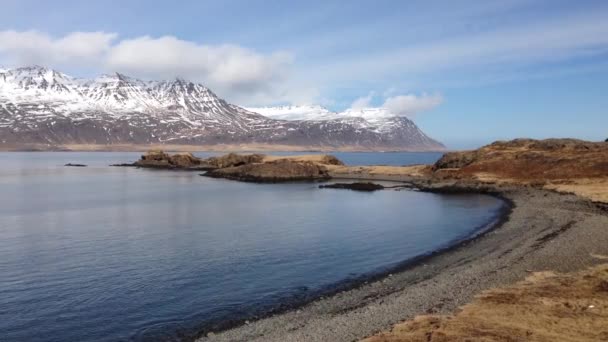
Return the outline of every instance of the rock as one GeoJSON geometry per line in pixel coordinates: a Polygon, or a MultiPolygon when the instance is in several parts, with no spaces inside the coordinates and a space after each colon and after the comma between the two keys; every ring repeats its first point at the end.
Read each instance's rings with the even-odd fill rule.
{"type": "Polygon", "coordinates": [[[336,157],[332,155],[324,155],[321,160],[320,163],[326,165],[333,165],[344,166],[345,164],[336,157]]]}
{"type": "Polygon", "coordinates": [[[211,157],[204,160],[205,163],[212,166],[216,168],[221,168],[234,167],[254,163],[261,163],[265,157],[263,154],[259,154],[241,155],[233,153],[228,154],[220,157],[211,157]]]}
{"type": "Polygon", "coordinates": [[[190,153],[179,153],[171,155],[160,150],[152,150],[141,156],[141,159],[132,164],[116,164],[112,166],[133,166],[147,168],[170,169],[193,170],[207,170],[216,168],[203,162],[203,160],[194,156],[190,153]]]}
{"type": "Polygon", "coordinates": [[[444,154],[433,166],[433,171],[444,169],[453,169],[462,168],[469,165],[473,163],[479,159],[479,155],[478,151],[465,151],[463,152],[449,152],[444,154]]]}
{"type": "Polygon", "coordinates": [[[295,161],[287,159],[281,159],[273,161],[261,163],[253,163],[213,170],[207,172],[204,176],[237,180],[249,182],[282,182],[308,180],[325,180],[330,178],[327,168],[322,165],[307,161],[295,161]]]}
{"type": "Polygon", "coordinates": [[[187,168],[201,165],[201,159],[195,157],[190,153],[179,153],[171,156],[170,155],[169,162],[170,164],[175,165],[180,168],[187,168]]]}
{"type": "Polygon", "coordinates": [[[343,189],[347,189],[357,191],[365,191],[370,192],[385,189],[382,185],[369,182],[355,182],[353,183],[337,183],[325,185],[320,185],[319,188],[343,189]]]}
{"type": "Polygon", "coordinates": [[[83,164],[72,163],[68,163],[63,166],[70,167],[87,167],[87,165],[83,164]]]}

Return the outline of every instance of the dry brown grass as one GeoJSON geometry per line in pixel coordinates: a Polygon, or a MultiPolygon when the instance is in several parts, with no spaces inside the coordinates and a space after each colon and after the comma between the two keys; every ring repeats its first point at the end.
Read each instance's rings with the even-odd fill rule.
{"type": "Polygon", "coordinates": [[[401,176],[420,177],[427,176],[430,171],[430,166],[426,165],[414,165],[412,166],[335,166],[329,167],[331,174],[346,178],[350,175],[355,176],[368,175],[377,176],[381,175],[392,176],[401,176]]]}
{"type": "Polygon", "coordinates": [[[265,155],[263,162],[270,162],[278,160],[289,160],[299,162],[311,162],[326,165],[334,165],[341,166],[343,163],[336,158],[330,155],[324,154],[311,154],[307,155],[283,156],[279,156],[265,155]]]}
{"type": "Polygon", "coordinates": [[[366,342],[387,342],[406,341],[419,342],[470,341],[534,341],[543,342],[576,341],[608,341],[608,265],[602,265],[589,270],[573,274],[556,274],[549,272],[535,273],[524,281],[506,288],[489,290],[478,296],[472,303],[465,306],[456,315],[442,316],[419,316],[412,320],[396,325],[391,332],[382,333],[364,340],[366,342]]]}
{"type": "Polygon", "coordinates": [[[608,177],[604,178],[598,178],[594,179],[586,178],[570,180],[555,181],[545,185],[545,188],[560,192],[573,193],[583,197],[588,198],[594,201],[608,203],[608,177]]]}

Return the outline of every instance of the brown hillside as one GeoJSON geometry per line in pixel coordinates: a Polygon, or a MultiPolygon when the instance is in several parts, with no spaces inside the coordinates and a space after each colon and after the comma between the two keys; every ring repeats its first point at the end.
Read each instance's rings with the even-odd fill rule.
{"type": "Polygon", "coordinates": [[[541,181],[562,179],[608,177],[608,143],[597,143],[571,139],[549,139],[545,140],[517,139],[510,141],[499,141],[473,151],[447,153],[434,166],[435,171],[458,168],[458,173],[465,175],[473,175],[481,173],[488,173],[503,178],[519,180],[534,180],[541,181]]]}
{"type": "Polygon", "coordinates": [[[517,139],[510,141],[499,141],[483,147],[478,150],[446,153],[432,168],[433,177],[448,179],[471,179],[487,183],[505,183],[535,185],[562,192],[573,193],[600,202],[608,202],[608,142],[589,142],[572,139],[549,139],[545,140],[517,139]]]}

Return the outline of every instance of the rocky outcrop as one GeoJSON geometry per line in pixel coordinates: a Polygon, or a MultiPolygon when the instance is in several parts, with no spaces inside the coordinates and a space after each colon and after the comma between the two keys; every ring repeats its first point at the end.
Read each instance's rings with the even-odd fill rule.
{"type": "Polygon", "coordinates": [[[190,153],[179,153],[171,155],[160,150],[152,150],[141,156],[141,159],[132,164],[126,164],[114,165],[117,166],[132,166],[145,168],[168,169],[195,170],[207,170],[215,168],[211,165],[206,164],[203,160],[194,156],[190,153]]]}
{"type": "Polygon", "coordinates": [[[241,155],[233,153],[228,154],[223,156],[217,157],[211,157],[204,160],[205,163],[216,168],[221,168],[234,167],[254,163],[260,163],[265,159],[265,155],[261,154],[257,154],[241,155]]]}
{"type": "Polygon", "coordinates": [[[281,182],[311,180],[326,180],[330,178],[327,168],[320,164],[308,161],[296,161],[288,159],[280,159],[261,163],[253,163],[208,171],[204,176],[229,179],[250,182],[281,182]]]}
{"type": "Polygon", "coordinates": [[[88,166],[84,164],[72,163],[68,163],[63,166],[70,167],[86,167],[88,166]]]}
{"type": "Polygon", "coordinates": [[[444,154],[433,166],[433,170],[446,169],[461,168],[471,164],[476,161],[479,157],[479,153],[476,151],[466,151],[462,152],[449,152],[444,154]]]}
{"type": "Polygon", "coordinates": [[[345,164],[340,160],[334,156],[332,155],[323,155],[319,161],[320,164],[329,165],[344,166],[345,164]]]}
{"type": "Polygon", "coordinates": [[[191,170],[208,171],[205,176],[253,182],[275,182],[309,180],[321,180],[330,178],[327,166],[344,165],[341,161],[332,155],[319,155],[303,156],[271,157],[261,154],[249,154],[243,155],[232,153],[226,155],[204,159],[198,158],[189,153],[168,154],[160,150],[152,150],[141,156],[140,160],[130,164],[116,164],[111,166],[119,166],[177,170],[191,170]]]}
{"type": "Polygon", "coordinates": [[[337,183],[324,185],[320,185],[319,188],[342,189],[347,189],[357,191],[371,192],[385,189],[385,187],[381,185],[370,182],[355,182],[353,183],[337,183]]]}

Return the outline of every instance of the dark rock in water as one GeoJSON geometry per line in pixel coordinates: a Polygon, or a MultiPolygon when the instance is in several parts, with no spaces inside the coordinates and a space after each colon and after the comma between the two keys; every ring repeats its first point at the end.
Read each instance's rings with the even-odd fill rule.
{"type": "Polygon", "coordinates": [[[63,166],[70,167],[87,167],[87,165],[83,164],[72,163],[68,163],[63,166]]]}
{"type": "Polygon", "coordinates": [[[273,161],[261,163],[254,163],[208,171],[204,176],[229,179],[250,182],[266,182],[270,183],[296,181],[313,180],[326,180],[330,178],[327,168],[322,165],[308,161],[297,161],[286,159],[282,159],[273,161]]]}
{"type": "Polygon", "coordinates": [[[368,191],[368,192],[385,189],[382,185],[369,182],[356,182],[354,183],[337,183],[325,185],[320,185],[319,188],[343,189],[346,189],[358,191],[368,191]]]}

